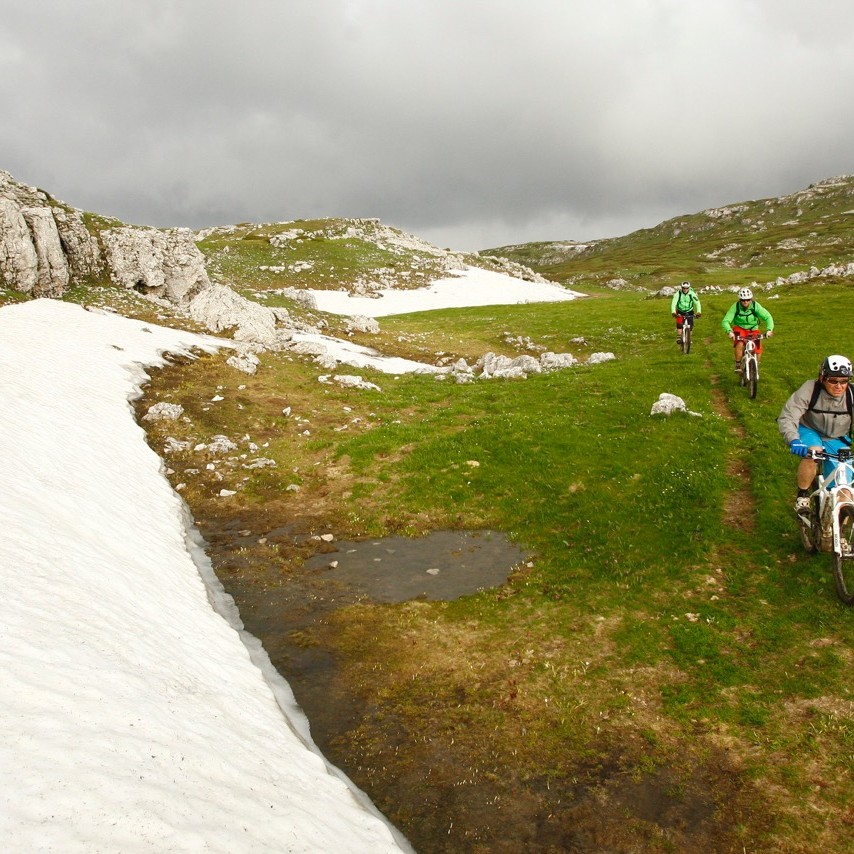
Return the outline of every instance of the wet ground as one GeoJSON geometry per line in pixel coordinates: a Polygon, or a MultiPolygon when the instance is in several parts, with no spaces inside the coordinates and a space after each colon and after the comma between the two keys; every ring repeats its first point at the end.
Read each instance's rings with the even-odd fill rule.
{"type": "Polygon", "coordinates": [[[346,677],[348,665],[315,632],[339,609],[355,603],[382,603],[381,608],[410,600],[447,600],[504,584],[515,568],[530,557],[498,531],[442,531],[414,539],[398,537],[349,541],[302,533],[293,525],[264,530],[263,519],[246,517],[199,522],[220,580],[235,600],[246,629],[261,640],[273,664],[287,680],[310,723],[313,738],[328,759],[348,774],[409,839],[419,854],[454,852],[623,852],[693,850],[742,851],[732,830],[746,817],[739,812],[743,783],[721,756],[696,765],[658,763],[655,772],[640,775],[630,770],[643,754],[643,746],[626,743],[592,746],[599,758],[533,777],[516,767],[499,734],[491,735],[494,766],[473,773],[469,751],[482,755],[482,744],[466,744],[465,733],[446,722],[467,703],[461,694],[443,714],[445,698],[426,694],[423,700],[433,723],[428,732],[400,716],[400,709],[384,709],[379,698],[359,696],[346,677]]]}
{"type": "MultiPolygon", "coordinates": [[[[529,556],[504,535],[493,531],[438,531],[416,539],[402,537],[330,542],[299,534],[287,526],[267,532],[262,540],[307,545],[317,552],[306,559],[300,568],[283,576],[279,567],[252,561],[252,572],[217,572],[226,590],[235,600],[247,631],[261,639],[273,664],[286,679],[309,720],[313,739],[327,756],[335,752],[333,741],[353,727],[363,712],[340,678],[339,664],[331,652],[306,639],[311,629],[334,610],[359,602],[397,603],[409,600],[450,600],[505,583],[513,568],[529,556]]],[[[237,533],[236,547],[258,543],[258,535],[246,529],[237,533]]]]}

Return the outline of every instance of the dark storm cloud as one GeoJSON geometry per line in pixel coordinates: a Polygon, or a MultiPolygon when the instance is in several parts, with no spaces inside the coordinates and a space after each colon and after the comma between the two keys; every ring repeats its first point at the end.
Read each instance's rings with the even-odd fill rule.
{"type": "Polygon", "coordinates": [[[4,120],[0,125],[0,167],[76,206],[137,223],[193,226],[329,216],[374,216],[451,248],[472,249],[537,239],[583,239],[620,234],[683,213],[730,202],[790,192],[821,178],[854,171],[850,146],[854,109],[846,97],[854,78],[854,6],[845,2],[778,0],[610,0],[513,0],[245,0],[240,4],[215,0],[84,0],[74,3],[0,0],[0,91],[4,120]]]}

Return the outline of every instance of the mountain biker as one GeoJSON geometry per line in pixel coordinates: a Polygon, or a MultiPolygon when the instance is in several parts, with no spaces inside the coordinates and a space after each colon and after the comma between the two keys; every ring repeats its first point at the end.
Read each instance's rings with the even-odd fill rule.
{"type": "Polygon", "coordinates": [[[672,316],[676,318],[677,330],[677,343],[681,343],[683,325],[687,323],[693,329],[694,317],[701,317],[701,303],[696,293],[691,286],[690,281],[683,281],[680,287],[673,295],[670,308],[672,316]]]}
{"type": "MultiPolygon", "coordinates": [[[[760,334],[760,323],[764,323],[766,328],[766,337],[772,337],[774,326],[772,315],[756,301],[750,288],[745,287],[738,290],[738,299],[725,314],[722,323],[723,329],[734,342],[735,371],[740,372],[744,346],[743,338],[757,338],[760,334]]],[[[761,344],[757,339],[755,351],[758,357],[761,352],[761,344]]]]}
{"type": "MultiPolygon", "coordinates": [[[[822,362],[817,380],[807,380],[788,398],[777,419],[779,430],[793,454],[802,457],[797,470],[797,496],[795,506],[796,513],[808,516],[810,487],[817,473],[817,462],[807,456],[811,450],[824,450],[834,453],[851,446],[852,408],[854,393],[849,387],[852,371],[852,363],[847,357],[840,355],[829,355],[822,362]]],[[[832,461],[825,461],[824,474],[829,475],[833,467],[832,461]]]]}

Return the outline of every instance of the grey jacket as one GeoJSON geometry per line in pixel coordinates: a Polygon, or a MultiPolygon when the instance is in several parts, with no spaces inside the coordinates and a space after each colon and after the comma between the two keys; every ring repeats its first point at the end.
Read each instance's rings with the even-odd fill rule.
{"type": "Polygon", "coordinates": [[[851,418],[848,410],[847,393],[836,399],[822,388],[813,410],[807,410],[814,388],[815,380],[809,380],[797,389],[789,398],[784,405],[777,420],[780,433],[788,444],[799,438],[798,426],[802,424],[813,429],[825,438],[839,438],[849,433],[851,429],[851,418]]]}

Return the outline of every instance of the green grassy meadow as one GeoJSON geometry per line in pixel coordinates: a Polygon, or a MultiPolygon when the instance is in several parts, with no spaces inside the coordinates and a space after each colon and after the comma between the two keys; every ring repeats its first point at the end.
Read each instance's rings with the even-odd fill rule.
{"type": "MultiPolygon", "coordinates": [[[[829,556],[803,553],[791,509],[796,464],[777,433],[775,419],[789,392],[816,373],[824,354],[852,352],[852,335],[840,320],[854,310],[854,286],[842,282],[780,288],[756,295],[776,317],[775,337],[765,342],[758,399],[751,401],[733,373],[731,345],[719,323],[735,294],[705,295],[690,356],[678,352],[668,300],[612,290],[572,302],[431,312],[382,320],[382,338],[474,360],[488,350],[515,355],[502,341],[503,333],[526,336],[556,352],[614,352],[616,360],[512,381],[491,379],[460,385],[426,376],[362,373],[381,392],[318,385],[314,367],[280,354],[266,354],[258,375],[236,379],[217,356],[169,369],[153,379],[145,404],[161,398],[183,403],[190,420],[170,434],[198,441],[217,433],[262,437],[279,466],[240,484],[226,511],[214,492],[231,482],[194,480],[183,493],[198,519],[261,508],[343,539],[450,528],[503,530],[533,555],[529,565],[517,567],[507,586],[446,603],[360,604],[339,611],[310,630],[307,642],[331,649],[345,663],[349,690],[373,710],[340,738],[335,759],[421,850],[496,850],[497,826],[474,823],[475,804],[509,804],[523,795],[538,804],[523,820],[551,828],[538,850],[559,850],[586,797],[594,793],[615,812],[596,837],[624,851],[628,836],[645,840],[643,850],[682,850],[701,841],[713,850],[845,851],[853,818],[854,704],[851,673],[854,613],[835,600],[829,556]],[[638,813],[625,793],[630,786],[652,788],[665,803],[703,806],[703,819],[676,825],[638,813]],[[661,392],[679,395],[694,414],[649,415],[661,392]],[[306,420],[281,417],[286,404],[306,420]],[[206,404],[215,393],[226,397],[220,407],[206,404]],[[285,481],[300,484],[299,494],[285,492],[285,481]],[[430,798],[420,796],[428,769],[430,798]]],[[[279,555],[284,578],[302,558],[279,555]]],[[[170,459],[177,482],[192,460],[170,459]]]]}
{"type": "MultiPolygon", "coordinates": [[[[854,279],[829,277],[764,290],[759,283],[850,260],[854,178],[825,181],[798,193],[690,215],[579,250],[543,243],[490,250],[590,295],[574,301],[447,310],[380,318],[380,334],[356,333],[351,338],[383,353],[433,363],[523,353],[526,342],[580,359],[574,367],[517,380],[455,381],[359,370],[379,391],[318,382],[319,365],[290,352],[265,352],[254,376],[227,367],[228,352],[174,361],[151,375],[137,414],[161,399],[182,404],[185,417],[175,422],[140,422],[209,544],[212,562],[225,587],[244,591],[241,614],[274,656],[274,626],[252,623],[252,601],[311,580],[304,567],[326,533],[338,540],[422,535],[444,529],[501,531],[528,553],[505,585],[448,602],[356,603],[330,610],[286,640],[293,649],[319,650],[333,662],[342,713],[339,730],[324,734],[324,750],[422,853],[433,852],[848,852],[854,816],[854,612],[835,599],[829,555],[804,553],[793,514],[796,466],[774,422],[787,397],[834,352],[854,356],[854,279]],[[685,278],[699,288],[754,285],[756,298],[775,315],[775,335],[764,343],[758,396],[751,401],[733,373],[732,347],[719,324],[735,293],[705,292],[690,355],[679,353],[668,299],[654,293],[685,278]],[[212,463],[194,448],[220,433],[276,464],[249,470],[238,455],[212,463]],[[681,396],[690,412],[652,416],[649,410],[663,392],[681,396]],[[166,436],[189,442],[189,449],[164,454],[166,436]],[[586,365],[591,353],[614,352],[614,361],[586,365]]],[[[285,288],[357,287],[388,278],[410,288],[440,273],[438,256],[357,221],[323,220],[213,228],[198,237],[212,279],[336,334],[347,335],[344,319],[309,310],[285,288]]],[[[75,285],[65,299],[166,325],[189,322],[139,295],[95,281],[75,285]]],[[[115,223],[87,214],[93,234],[115,223]]],[[[0,289],[0,306],[26,298],[0,289]]]]}

